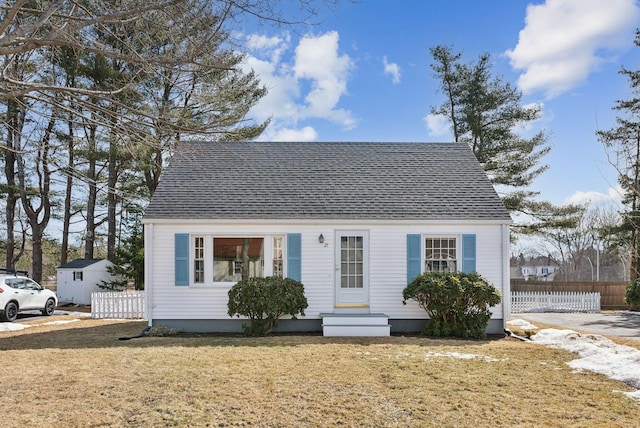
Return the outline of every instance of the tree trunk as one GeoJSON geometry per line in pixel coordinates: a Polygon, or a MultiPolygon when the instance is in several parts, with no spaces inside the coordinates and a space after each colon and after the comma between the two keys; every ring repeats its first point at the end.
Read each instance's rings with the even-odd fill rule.
{"type": "Polygon", "coordinates": [[[107,223],[108,227],[107,238],[107,259],[111,261],[115,260],[116,236],[116,212],[117,196],[116,189],[118,182],[118,164],[117,147],[113,137],[112,136],[109,147],[108,172],[107,209],[107,223]]]}
{"type": "Polygon", "coordinates": [[[5,210],[6,220],[7,237],[5,249],[6,253],[5,267],[8,269],[14,269],[16,260],[15,257],[15,211],[19,195],[16,184],[15,168],[16,160],[15,151],[19,145],[20,137],[24,120],[24,109],[19,108],[18,104],[14,99],[7,102],[6,124],[7,122],[7,149],[5,152],[5,173],[7,185],[7,193],[5,210]]]}
{"type": "Polygon", "coordinates": [[[35,281],[42,282],[43,266],[43,260],[42,239],[51,215],[50,186],[50,170],[48,165],[50,148],[50,141],[56,120],[56,112],[53,111],[50,118],[37,150],[38,154],[34,167],[38,176],[38,182],[37,195],[33,196],[28,196],[27,187],[28,184],[25,179],[25,163],[21,156],[17,156],[18,175],[20,186],[20,196],[23,207],[28,219],[32,232],[32,244],[33,248],[32,261],[32,276],[35,281]],[[36,197],[39,198],[40,203],[37,209],[33,207],[32,202],[36,197]]]}
{"type": "Polygon", "coordinates": [[[86,225],[84,241],[85,244],[84,259],[94,259],[94,254],[95,232],[96,228],[95,219],[95,213],[97,198],[97,187],[96,158],[97,154],[96,131],[96,125],[90,125],[89,139],[87,180],[89,185],[89,190],[86,214],[86,225]]]}
{"type": "Polygon", "coordinates": [[[73,120],[69,118],[68,125],[68,136],[67,147],[68,155],[64,205],[63,220],[63,225],[60,262],[62,266],[68,262],[70,225],[72,214],[72,203],[73,177],[75,169],[74,134],[74,129],[73,120]]]}

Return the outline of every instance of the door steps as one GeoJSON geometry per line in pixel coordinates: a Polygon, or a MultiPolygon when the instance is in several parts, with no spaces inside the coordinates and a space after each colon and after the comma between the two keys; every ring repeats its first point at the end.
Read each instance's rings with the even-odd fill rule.
{"type": "Polygon", "coordinates": [[[380,313],[369,313],[365,314],[357,313],[321,313],[322,321],[323,335],[336,337],[347,336],[355,337],[356,336],[364,337],[385,336],[390,336],[390,325],[388,322],[388,315],[380,313]]]}

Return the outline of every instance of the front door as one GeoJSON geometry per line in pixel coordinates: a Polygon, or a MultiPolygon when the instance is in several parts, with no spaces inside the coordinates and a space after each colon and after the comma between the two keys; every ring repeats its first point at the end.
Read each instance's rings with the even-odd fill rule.
{"type": "Polygon", "coordinates": [[[368,259],[369,235],[368,231],[336,231],[336,275],[335,279],[336,287],[336,300],[335,304],[336,308],[353,308],[368,309],[369,305],[369,272],[368,259]]]}

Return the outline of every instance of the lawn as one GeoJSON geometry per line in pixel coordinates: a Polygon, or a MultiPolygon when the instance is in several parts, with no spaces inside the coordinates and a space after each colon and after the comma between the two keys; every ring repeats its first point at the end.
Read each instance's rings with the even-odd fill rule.
{"type": "MultiPolygon", "coordinates": [[[[38,325],[25,330],[0,333],[0,386],[3,390],[1,427],[47,426],[88,427],[234,427],[239,426],[284,427],[342,426],[346,427],[537,426],[636,426],[640,412],[640,403],[623,395],[629,388],[624,384],[587,371],[575,372],[564,363],[576,358],[571,353],[509,338],[497,338],[481,341],[440,340],[418,337],[360,338],[329,338],[308,335],[255,338],[186,335],[118,340],[142,332],[145,322],[84,320],[62,325],[38,325]]],[[[71,318],[57,315],[51,320],[71,318]]]]}

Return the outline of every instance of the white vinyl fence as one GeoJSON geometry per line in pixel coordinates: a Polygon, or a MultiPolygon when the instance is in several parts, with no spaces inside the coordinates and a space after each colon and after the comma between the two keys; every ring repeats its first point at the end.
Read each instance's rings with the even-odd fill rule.
{"type": "Polygon", "coordinates": [[[144,291],[133,291],[129,292],[92,292],[91,305],[92,318],[138,319],[145,319],[145,295],[144,291]]]}
{"type": "Polygon", "coordinates": [[[599,292],[558,292],[536,291],[512,291],[512,302],[511,313],[539,312],[600,312],[601,297],[599,292]]]}

